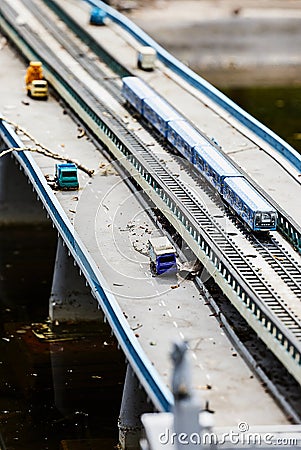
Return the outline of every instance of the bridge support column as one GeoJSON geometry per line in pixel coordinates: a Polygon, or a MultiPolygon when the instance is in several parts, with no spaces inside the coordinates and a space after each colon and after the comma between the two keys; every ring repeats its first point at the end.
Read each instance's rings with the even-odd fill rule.
{"type": "Polygon", "coordinates": [[[98,309],[98,304],[95,298],[92,296],[91,291],[86,285],[84,277],[80,275],[79,270],[74,264],[74,260],[72,256],[68,255],[68,249],[59,236],[55,262],[54,273],[51,292],[49,306],[49,313],[51,321],[68,322],[82,322],[102,320],[103,316],[102,312],[98,309]]]}
{"type": "Polygon", "coordinates": [[[153,411],[152,403],[148,402],[147,396],[143,388],[140,384],[130,365],[128,363],[126,374],[124,388],[121,405],[120,414],[118,422],[119,432],[119,441],[120,445],[123,450],[136,450],[140,449],[139,443],[143,426],[140,418],[143,413],[153,411]]]}
{"type": "MultiPolygon", "coordinates": [[[[6,155],[0,159],[0,225],[24,225],[29,224],[31,225],[47,223],[46,215],[42,208],[42,203],[37,201],[37,198],[23,171],[20,170],[20,166],[16,162],[15,158],[10,155],[6,155]]],[[[0,145],[0,152],[3,145],[3,141],[0,145]]]]}

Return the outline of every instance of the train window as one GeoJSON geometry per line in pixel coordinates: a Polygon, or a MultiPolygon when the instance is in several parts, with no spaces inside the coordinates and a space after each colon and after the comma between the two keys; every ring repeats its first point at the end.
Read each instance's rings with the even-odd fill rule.
{"type": "Polygon", "coordinates": [[[248,218],[249,216],[249,210],[247,206],[248,205],[243,205],[243,207],[242,211],[244,215],[248,218]]]}
{"type": "Polygon", "coordinates": [[[242,203],[239,197],[235,196],[235,206],[239,209],[241,209],[242,205],[242,203]]]}
{"type": "Polygon", "coordinates": [[[234,195],[233,191],[229,188],[228,189],[228,199],[231,203],[231,205],[234,201],[234,195]]]}

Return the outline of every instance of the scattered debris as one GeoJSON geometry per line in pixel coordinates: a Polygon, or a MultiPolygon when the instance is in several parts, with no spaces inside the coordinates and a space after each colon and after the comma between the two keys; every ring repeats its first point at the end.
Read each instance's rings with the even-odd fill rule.
{"type": "Polygon", "coordinates": [[[3,36],[0,40],[0,50],[2,50],[7,44],[7,39],[4,37],[3,36]]]}
{"type": "Polygon", "coordinates": [[[238,8],[233,9],[232,14],[236,16],[238,16],[241,12],[241,8],[238,7],[238,8]]]}
{"type": "Polygon", "coordinates": [[[101,170],[100,174],[103,176],[110,175],[118,175],[117,171],[116,171],[110,163],[101,162],[99,166],[99,167],[101,170]]]}
{"type": "Polygon", "coordinates": [[[194,261],[188,261],[181,264],[180,264],[178,272],[181,277],[186,278],[192,279],[198,275],[202,267],[200,262],[196,260],[194,261]]]}
{"type": "Polygon", "coordinates": [[[86,131],[82,128],[78,128],[78,132],[79,134],[77,136],[78,139],[80,139],[86,135],[86,131]]]}
{"type": "Polygon", "coordinates": [[[123,119],[122,120],[126,125],[130,123],[129,120],[129,116],[125,116],[121,118],[123,119]]]}

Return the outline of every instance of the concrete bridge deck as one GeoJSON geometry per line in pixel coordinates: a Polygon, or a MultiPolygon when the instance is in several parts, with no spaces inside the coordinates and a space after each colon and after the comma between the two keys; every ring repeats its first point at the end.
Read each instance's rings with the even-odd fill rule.
{"type": "MultiPolygon", "coordinates": [[[[84,174],[80,174],[81,189],[78,196],[74,193],[55,192],[66,213],[104,274],[128,319],[129,323],[146,353],[152,362],[156,357],[155,367],[169,385],[170,369],[169,355],[171,341],[175,336],[188,339],[194,355],[194,384],[203,400],[208,400],[215,411],[216,424],[227,425],[243,420],[253,424],[272,423],[286,423],[287,420],[246,365],[237,354],[210,310],[191,281],[183,280],[176,289],[170,289],[180,280],[171,279],[161,280],[150,276],[147,258],[134,249],[135,241],[145,237],[146,231],[155,228],[134,196],[124,184],[121,177],[107,167],[108,162],[85,137],[78,140],[79,130],[54,99],[50,98],[48,102],[34,102],[26,97],[23,84],[25,67],[6,46],[0,51],[1,99],[0,108],[4,115],[23,126],[39,140],[54,150],[78,159],[87,166],[96,170],[96,175],[91,180],[84,174]],[[124,294],[119,293],[122,284],[125,289],[124,294]],[[84,222],[80,220],[81,212],[85,218],[84,222]]],[[[54,161],[39,155],[34,157],[45,175],[54,173],[54,161]]]]}

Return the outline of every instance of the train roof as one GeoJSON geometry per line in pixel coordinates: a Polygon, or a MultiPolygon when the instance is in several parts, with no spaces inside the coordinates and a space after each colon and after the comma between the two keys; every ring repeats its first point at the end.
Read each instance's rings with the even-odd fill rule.
{"type": "Polygon", "coordinates": [[[183,139],[185,141],[192,147],[193,147],[198,144],[204,144],[209,142],[204,138],[200,132],[195,129],[192,125],[183,118],[182,119],[176,120],[169,122],[168,126],[173,129],[176,133],[180,135],[183,139]]]}
{"type": "Polygon", "coordinates": [[[256,190],[245,178],[241,177],[235,177],[231,178],[225,178],[225,185],[228,185],[241,199],[245,203],[254,211],[276,211],[274,207],[266,200],[262,197],[260,193],[256,191],[256,190]]]}
{"type": "Polygon", "coordinates": [[[123,85],[130,89],[137,96],[141,99],[152,97],[159,96],[150,86],[141,79],[137,77],[133,77],[129,76],[130,77],[126,77],[122,78],[123,85]]]}
{"type": "Polygon", "coordinates": [[[144,104],[147,105],[156,112],[160,116],[161,116],[164,121],[169,121],[177,119],[183,119],[183,118],[169,103],[159,96],[157,97],[146,98],[144,101],[144,104]]]}
{"type": "Polygon", "coordinates": [[[200,154],[201,157],[221,176],[242,176],[240,172],[236,168],[222,153],[212,145],[208,141],[206,145],[202,146],[198,145],[195,148],[195,152],[200,154]]]}

